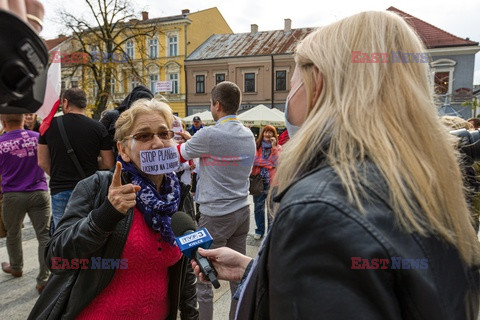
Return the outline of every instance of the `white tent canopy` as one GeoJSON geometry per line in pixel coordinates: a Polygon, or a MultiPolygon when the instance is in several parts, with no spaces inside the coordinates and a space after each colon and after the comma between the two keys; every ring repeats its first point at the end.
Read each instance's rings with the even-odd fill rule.
{"type": "Polygon", "coordinates": [[[285,122],[283,114],[281,111],[271,109],[262,104],[261,104],[239,115],[238,118],[244,125],[255,126],[260,126],[271,125],[277,127],[285,127],[285,122]]]}
{"type": "Polygon", "coordinates": [[[274,108],[270,109],[274,112],[279,114],[280,116],[284,118],[285,116],[284,117],[284,112],[279,110],[280,109],[274,108]]]}
{"type": "Polygon", "coordinates": [[[211,125],[215,124],[215,122],[211,113],[209,110],[207,110],[202,112],[191,115],[182,119],[185,123],[186,124],[192,124],[193,122],[193,118],[196,116],[200,117],[201,120],[203,124],[207,125],[211,125]]]}

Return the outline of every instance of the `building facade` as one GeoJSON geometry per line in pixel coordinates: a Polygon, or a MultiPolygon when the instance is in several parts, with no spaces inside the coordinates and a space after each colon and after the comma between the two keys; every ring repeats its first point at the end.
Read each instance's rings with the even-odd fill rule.
{"type": "Polygon", "coordinates": [[[466,119],[470,118],[472,115],[471,107],[461,105],[465,102],[471,101],[473,94],[473,81],[474,75],[475,55],[480,49],[479,43],[471,40],[458,37],[394,7],[386,9],[403,17],[415,30],[418,33],[424,44],[430,57],[429,62],[432,74],[432,79],[437,105],[442,108],[446,106],[450,107],[462,117],[466,119]]]}
{"type": "Polygon", "coordinates": [[[214,34],[193,52],[185,61],[187,88],[187,115],[210,109],[210,92],[214,85],[225,80],[231,81],[237,84],[242,91],[242,102],[239,113],[261,104],[283,110],[285,100],[290,89],[290,79],[295,67],[293,55],[296,44],[315,29],[311,28],[291,29],[291,19],[285,19],[284,29],[272,31],[258,31],[258,25],[252,24],[250,33],[232,34],[214,34]]]}
{"type": "MultiPolygon", "coordinates": [[[[216,7],[192,13],[187,10],[183,10],[181,15],[149,19],[148,12],[142,12],[142,20],[129,21],[137,27],[124,37],[135,36],[123,44],[122,48],[123,52],[115,52],[106,59],[102,56],[106,50],[93,40],[87,40],[89,47],[90,59],[95,59],[96,63],[110,63],[114,65],[113,74],[110,83],[110,97],[107,108],[113,108],[115,104],[121,102],[136,85],[143,84],[158,96],[163,96],[168,100],[173,112],[181,117],[185,117],[187,88],[186,84],[184,62],[186,57],[211,35],[217,33],[228,34],[232,31],[219,11],[216,7]],[[147,35],[140,32],[142,28],[154,30],[151,34],[147,35]],[[100,56],[94,56],[98,52],[100,56]]],[[[87,67],[70,61],[62,64],[62,88],[81,87],[88,93],[89,108],[95,108],[95,103],[99,90],[91,70],[87,67]]],[[[78,45],[73,38],[60,38],[48,41],[50,52],[59,51],[70,53],[78,51],[78,45]],[[59,39],[64,39],[59,44],[59,39]]],[[[118,41],[122,39],[120,35],[118,41]]]]}
{"type": "MultiPolygon", "coordinates": [[[[285,19],[284,30],[259,32],[257,24],[252,25],[250,33],[218,35],[213,35],[188,56],[185,62],[187,86],[187,115],[210,109],[209,92],[218,81],[227,80],[237,83],[243,91],[243,99],[240,112],[260,104],[277,108],[283,111],[285,100],[290,89],[289,83],[294,67],[293,53],[297,43],[314,30],[313,28],[291,29],[291,19],[285,19]]],[[[471,117],[471,108],[461,104],[472,99],[472,95],[475,55],[480,49],[477,42],[455,36],[393,7],[386,9],[401,16],[417,31],[425,46],[428,57],[428,62],[432,72],[432,85],[436,94],[437,106],[442,106],[446,102],[465,118],[471,117]]]]}

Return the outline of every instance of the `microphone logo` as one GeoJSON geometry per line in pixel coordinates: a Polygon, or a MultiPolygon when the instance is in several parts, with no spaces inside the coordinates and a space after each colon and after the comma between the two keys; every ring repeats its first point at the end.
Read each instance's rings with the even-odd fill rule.
{"type": "Polygon", "coordinates": [[[203,239],[207,237],[206,232],[205,234],[206,229],[201,229],[201,230],[188,234],[184,236],[178,237],[178,241],[179,240],[181,245],[184,245],[189,244],[189,246],[191,246],[196,245],[191,242],[195,242],[198,240],[203,239]]]}

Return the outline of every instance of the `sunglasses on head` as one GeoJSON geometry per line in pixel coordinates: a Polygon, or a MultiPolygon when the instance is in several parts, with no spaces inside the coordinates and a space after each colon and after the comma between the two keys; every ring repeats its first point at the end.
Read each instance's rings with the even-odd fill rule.
{"type": "Polygon", "coordinates": [[[125,139],[133,139],[137,141],[143,142],[147,142],[152,140],[155,136],[159,137],[162,140],[169,140],[173,138],[175,133],[171,130],[164,130],[157,133],[147,132],[142,132],[131,135],[124,138],[125,139]]]}

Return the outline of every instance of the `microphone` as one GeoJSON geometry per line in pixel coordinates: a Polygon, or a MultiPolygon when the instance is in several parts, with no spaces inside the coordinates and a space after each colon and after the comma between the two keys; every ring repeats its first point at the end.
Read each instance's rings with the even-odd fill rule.
{"type": "Polygon", "coordinates": [[[176,237],[176,241],[182,253],[189,258],[193,258],[200,267],[201,271],[209,280],[216,289],[220,288],[220,284],[217,278],[217,273],[213,266],[208,258],[201,256],[198,252],[198,248],[208,249],[212,245],[213,239],[206,228],[202,228],[196,231],[195,230],[195,224],[192,218],[183,212],[177,212],[172,216],[171,224],[172,230],[176,237]]]}

